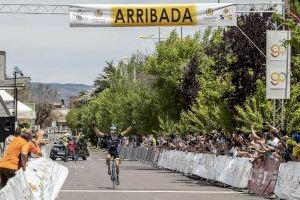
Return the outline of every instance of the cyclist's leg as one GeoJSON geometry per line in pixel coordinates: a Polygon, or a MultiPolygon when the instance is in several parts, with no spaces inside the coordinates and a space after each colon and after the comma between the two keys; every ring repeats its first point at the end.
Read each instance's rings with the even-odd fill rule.
{"type": "Polygon", "coordinates": [[[111,175],[110,162],[110,161],[112,157],[110,151],[106,156],[106,162],[108,169],[108,175],[111,175]]]}
{"type": "Polygon", "coordinates": [[[120,181],[119,177],[120,167],[120,162],[119,153],[116,151],[114,155],[116,166],[116,171],[117,179],[116,184],[119,185],[120,184],[119,180],[120,181]]]}

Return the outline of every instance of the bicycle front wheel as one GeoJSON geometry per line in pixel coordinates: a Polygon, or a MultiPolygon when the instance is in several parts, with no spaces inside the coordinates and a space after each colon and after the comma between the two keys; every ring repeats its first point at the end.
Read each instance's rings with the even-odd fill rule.
{"type": "Polygon", "coordinates": [[[111,174],[111,178],[113,186],[113,189],[115,189],[116,183],[116,167],[114,163],[113,162],[111,169],[112,167],[111,174]]]}

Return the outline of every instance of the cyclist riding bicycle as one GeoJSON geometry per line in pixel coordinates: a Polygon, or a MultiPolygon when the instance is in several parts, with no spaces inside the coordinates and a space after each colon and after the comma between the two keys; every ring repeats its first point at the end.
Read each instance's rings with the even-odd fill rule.
{"type": "MultiPolygon", "coordinates": [[[[126,134],[130,132],[135,124],[135,122],[134,121],[130,127],[129,127],[124,131],[119,134],[117,133],[117,129],[116,125],[112,125],[110,128],[110,134],[107,138],[107,143],[108,153],[106,157],[106,163],[108,167],[108,175],[111,175],[110,162],[111,158],[115,159],[116,163],[116,169],[117,177],[116,184],[119,185],[119,171],[120,161],[119,154],[121,143],[121,137],[125,136],[126,134]]],[[[93,125],[96,135],[104,137],[106,135],[100,131],[99,130],[95,125],[94,121],[92,125],[93,125]]]]}

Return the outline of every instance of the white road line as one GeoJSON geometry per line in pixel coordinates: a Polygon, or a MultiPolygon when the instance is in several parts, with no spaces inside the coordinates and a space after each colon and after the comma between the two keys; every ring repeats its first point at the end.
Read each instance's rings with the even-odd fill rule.
{"type": "Polygon", "coordinates": [[[59,192],[68,193],[176,193],[195,194],[238,194],[241,192],[231,191],[187,191],[169,190],[62,190],[59,192]]]}

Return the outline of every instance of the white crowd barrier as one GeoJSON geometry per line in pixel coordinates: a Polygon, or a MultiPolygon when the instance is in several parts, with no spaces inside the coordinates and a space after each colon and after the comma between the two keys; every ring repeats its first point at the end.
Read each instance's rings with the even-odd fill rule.
{"type": "MultiPolygon", "coordinates": [[[[246,188],[249,186],[253,165],[250,163],[248,158],[240,158],[225,156],[217,156],[214,154],[196,154],[191,152],[187,152],[174,150],[160,150],[153,148],[135,147],[125,147],[127,148],[122,148],[121,155],[124,158],[151,163],[161,168],[179,172],[189,175],[195,175],[213,181],[217,181],[236,188],[246,188]]],[[[263,168],[257,169],[262,173],[266,173],[266,176],[270,176],[269,172],[275,176],[272,180],[276,181],[276,187],[268,192],[270,195],[273,191],[280,199],[293,200],[300,200],[300,162],[288,162],[280,164],[278,176],[273,170],[269,171],[263,168]]],[[[256,183],[259,190],[262,189],[258,182],[256,183]]],[[[265,180],[261,180],[263,184],[265,180]]]]}
{"type": "Polygon", "coordinates": [[[148,162],[157,165],[158,167],[175,171],[186,174],[195,175],[209,180],[216,181],[238,188],[247,188],[248,182],[250,177],[252,166],[248,158],[237,158],[225,156],[217,156],[214,154],[195,154],[190,152],[186,152],[173,150],[163,150],[159,153],[159,149],[152,149],[141,147],[134,148],[132,147],[125,147],[127,148],[122,148],[121,155],[124,158],[128,158],[134,160],[139,160],[148,162]]]}
{"type": "Polygon", "coordinates": [[[22,169],[17,172],[15,177],[11,178],[8,182],[6,186],[0,190],[0,200],[19,200],[23,199],[34,200],[54,200],[57,196],[61,188],[67,177],[68,173],[68,169],[63,166],[58,164],[47,158],[42,157],[42,158],[35,159],[28,162],[27,168],[25,172],[22,169]]]}
{"type": "Polygon", "coordinates": [[[16,174],[16,176],[10,179],[5,187],[1,189],[0,194],[0,200],[22,200],[24,199],[33,200],[34,198],[33,194],[27,181],[24,173],[23,170],[19,170],[16,174]]]}
{"type": "Polygon", "coordinates": [[[252,167],[252,165],[247,158],[237,158],[225,156],[217,156],[213,154],[198,154],[188,153],[181,151],[164,151],[160,154],[160,158],[158,162],[159,167],[180,172],[188,174],[192,174],[209,180],[218,181],[237,188],[246,188],[249,180],[252,167]]]}
{"type": "Polygon", "coordinates": [[[300,163],[298,162],[288,162],[286,163],[282,163],[279,168],[279,172],[276,184],[274,193],[281,199],[295,200],[299,200],[300,198],[300,163]]]}

